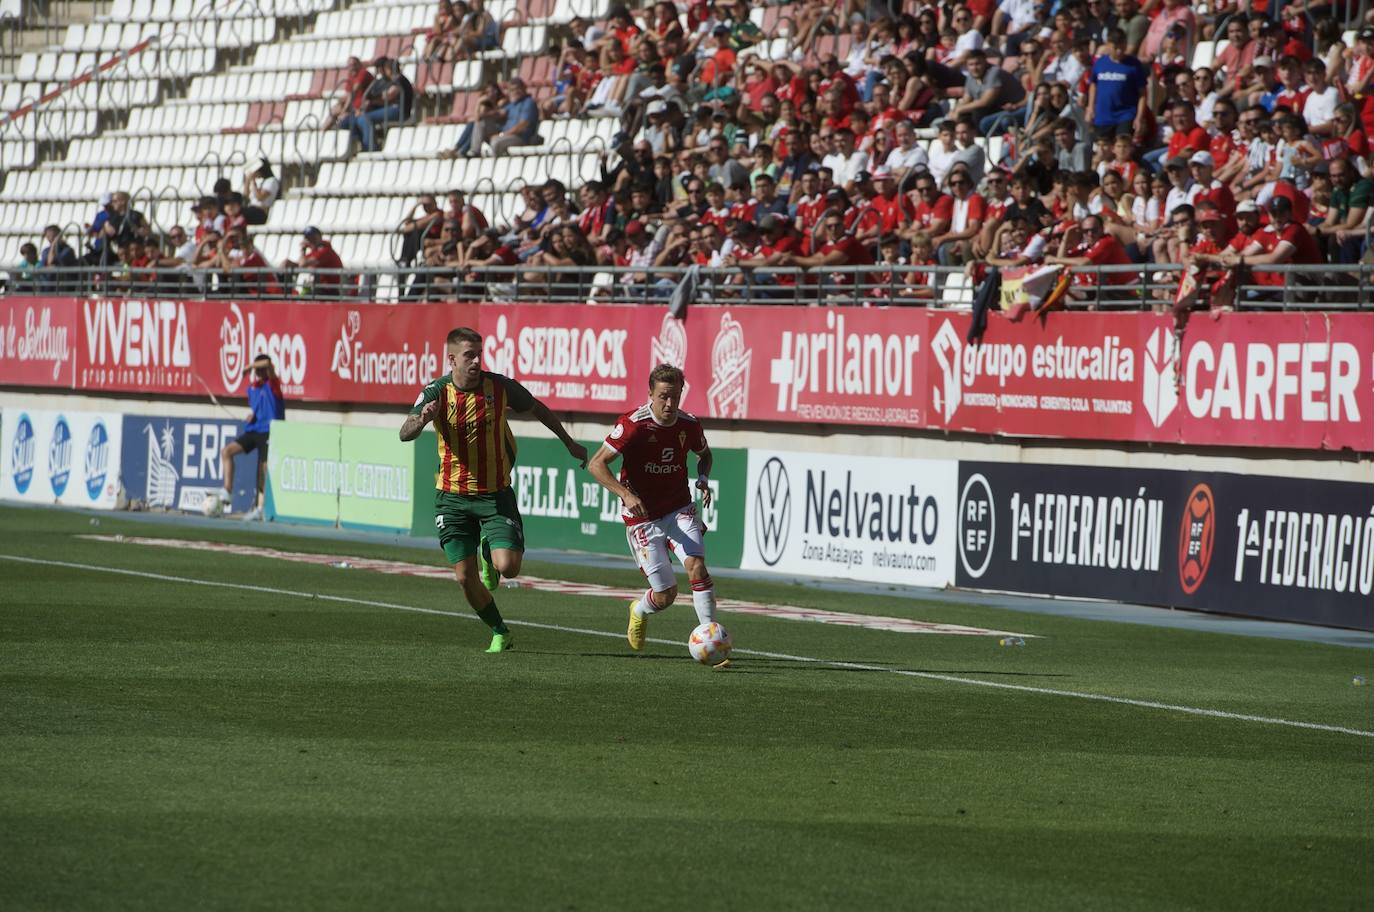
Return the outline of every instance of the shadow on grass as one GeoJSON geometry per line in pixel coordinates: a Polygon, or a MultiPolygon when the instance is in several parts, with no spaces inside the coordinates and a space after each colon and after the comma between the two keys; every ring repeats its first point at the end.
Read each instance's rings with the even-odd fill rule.
{"type": "MultiPolygon", "coordinates": [[[[579,653],[580,656],[590,658],[607,658],[630,659],[640,661],[665,661],[680,662],[696,664],[689,656],[683,656],[647,653],[579,653]]],[[[776,671],[766,668],[751,667],[757,663],[751,658],[732,658],[731,665],[726,673],[733,674],[750,674],[773,675],[776,671]]]]}
{"type": "Polygon", "coordinates": [[[1065,673],[1014,671],[995,669],[943,669],[898,667],[895,663],[872,661],[852,662],[871,667],[855,668],[832,663],[842,663],[853,661],[840,659],[804,662],[764,657],[741,657],[751,663],[787,667],[802,671],[819,672],[869,673],[886,672],[906,672],[935,675],[975,675],[1050,678],[1066,678],[1072,676],[1065,673]]]}
{"type": "MultiPolygon", "coordinates": [[[[809,672],[831,672],[868,674],[894,671],[936,675],[979,675],[1003,677],[1046,678],[1066,678],[1072,676],[1064,673],[1044,673],[987,669],[946,669],[900,668],[893,663],[867,661],[860,664],[875,667],[853,668],[821,661],[807,663],[767,657],[739,656],[732,658],[731,674],[776,674],[775,668],[809,672]]],[[[526,654],[547,655],[576,655],[586,658],[603,658],[642,661],[665,661],[685,663],[694,662],[689,656],[650,653],[608,652],[557,653],[526,650],[526,654]]],[[[839,663],[847,660],[832,660],[839,663]]]]}

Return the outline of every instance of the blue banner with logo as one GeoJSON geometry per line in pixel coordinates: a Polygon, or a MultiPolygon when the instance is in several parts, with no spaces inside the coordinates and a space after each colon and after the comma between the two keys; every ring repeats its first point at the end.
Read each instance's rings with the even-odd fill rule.
{"type": "MultiPolygon", "coordinates": [[[[224,488],[221,450],[238,436],[241,425],[227,416],[183,417],[128,415],[123,420],[122,474],[127,496],[132,501],[142,501],[148,509],[176,510],[200,513],[205,511],[207,496],[224,488]]],[[[242,514],[255,505],[259,453],[241,454],[235,459],[231,511],[242,514]]]]}
{"type": "Polygon", "coordinates": [[[1374,485],[1271,476],[1017,463],[960,462],[956,582],[961,587],[1126,601],[1362,629],[1374,629],[1374,485]]]}
{"type": "Polygon", "coordinates": [[[120,474],[119,462],[122,418],[118,413],[43,410],[6,407],[0,424],[0,499],[106,509],[113,509],[118,501],[120,474]]]}

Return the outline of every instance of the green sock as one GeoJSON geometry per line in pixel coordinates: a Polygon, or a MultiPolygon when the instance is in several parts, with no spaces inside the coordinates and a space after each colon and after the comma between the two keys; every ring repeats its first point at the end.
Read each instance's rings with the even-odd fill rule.
{"type": "Polygon", "coordinates": [[[487,539],[483,538],[480,543],[481,553],[484,560],[488,563],[492,563],[492,556],[490,544],[487,539]]]}
{"type": "Polygon", "coordinates": [[[509,630],[494,600],[485,608],[475,610],[480,619],[489,626],[494,634],[507,634],[509,630]]]}

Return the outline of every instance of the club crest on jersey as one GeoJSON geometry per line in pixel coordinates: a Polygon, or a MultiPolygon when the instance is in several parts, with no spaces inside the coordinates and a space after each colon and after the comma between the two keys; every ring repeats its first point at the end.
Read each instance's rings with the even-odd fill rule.
{"type": "Polygon", "coordinates": [[[678,435],[679,446],[685,448],[685,443],[687,435],[685,431],[681,431],[678,435]]]}

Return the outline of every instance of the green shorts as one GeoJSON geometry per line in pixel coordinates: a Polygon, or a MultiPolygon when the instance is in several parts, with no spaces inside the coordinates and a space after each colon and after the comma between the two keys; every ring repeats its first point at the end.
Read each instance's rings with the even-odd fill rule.
{"type": "Polygon", "coordinates": [[[467,495],[436,491],[435,500],[435,521],[440,545],[451,563],[458,563],[478,552],[481,540],[485,538],[492,549],[505,549],[520,552],[524,550],[523,527],[514,492],[510,486],[494,493],[467,495]]]}

